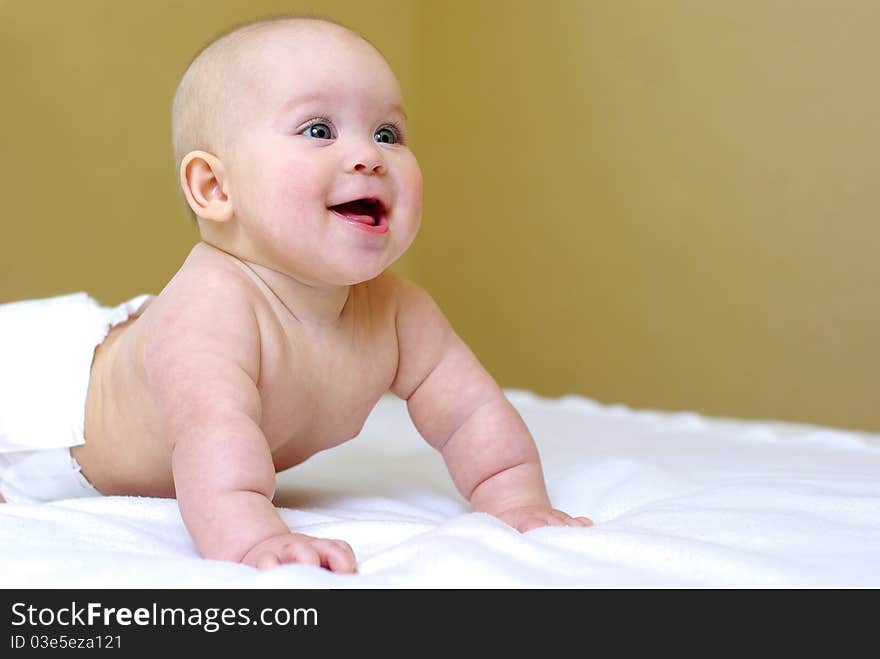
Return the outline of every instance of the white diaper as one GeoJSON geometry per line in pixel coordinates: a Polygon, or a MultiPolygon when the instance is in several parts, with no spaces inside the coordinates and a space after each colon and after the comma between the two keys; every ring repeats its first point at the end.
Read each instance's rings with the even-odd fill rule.
{"type": "Polygon", "coordinates": [[[141,295],[115,307],[102,307],[84,292],[59,297],[0,304],[0,494],[8,502],[38,502],[69,498],[100,495],[80,472],[80,467],[70,453],[70,447],[84,444],[85,405],[94,350],[104,339],[111,328],[143,312],[153,296],[141,295]]]}

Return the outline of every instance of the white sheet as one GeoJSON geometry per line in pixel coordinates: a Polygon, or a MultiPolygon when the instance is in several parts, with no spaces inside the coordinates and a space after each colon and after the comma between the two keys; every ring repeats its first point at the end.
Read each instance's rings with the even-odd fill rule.
{"type": "Polygon", "coordinates": [[[199,559],[172,500],[124,497],[71,500],[42,505],[0,505],[0,585],[7,587],[333,587],[880,587],[880,436],[821,428],[710,419],[692,413],[670,414],[602,406],[583,398],[541,399],[524,391],[506,391],[537,439],[553,503],[569,513],[590,516],[597,524],[590,528],[542,528],[521,535],[488,515],[471,513],[454,489],[440,457],[421,440],[408,418],[403,401],[383,397],[358,438],[280,475],[276,503],[290,526],[305,533],[348,540],[359,558],[359,574],[345,577],[312,567],[289,565],[264,573],[239,565],[199,559]]]}

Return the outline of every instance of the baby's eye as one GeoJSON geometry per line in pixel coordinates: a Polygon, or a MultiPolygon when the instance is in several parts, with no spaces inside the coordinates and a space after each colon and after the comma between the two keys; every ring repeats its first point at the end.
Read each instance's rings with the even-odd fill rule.
{"type": "Polygon", "coordinates": [[[321,121],[315,121],[307,126],[301,133],[301,134],[318,139],[328,140],[333,138],[332,130],[328,124],[321,121]]]}
{"type": "Polygon", "coordinates": [[[401,137],[399,131],[392,126],[387,125],[379,128],[374,134],[374,141],[381,143],[394,144],[400,142],[401,137]]]}

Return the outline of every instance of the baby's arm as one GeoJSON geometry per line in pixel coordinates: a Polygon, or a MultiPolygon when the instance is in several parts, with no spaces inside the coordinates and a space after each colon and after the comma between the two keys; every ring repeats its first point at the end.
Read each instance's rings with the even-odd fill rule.
{"type": "Polygon", "coordinates": [[[201,554],[207,558],[238,562],[262,568],[290,561],[323,566],[339,572],[354,572],[356,562],[348,544],[291,533],[271,502],[275,487],[275,469],[268,444],[260,427],[261,401],[257,385],[259,374],[259,328],[246,293],[227,282],[221,297],[215,297],[209,287],[193,295],[179,294],[166,301],[151,329],[146,355],[147,373],[171,456],[176,495],[183,520],[201,554]]]}
{"type": "Polygon", "coordinates": [[[406,400],[414,424],[428,443],[441,452],[457,488],[471,503],[473,510],[491,513],[521,531],[547,525],[585,526],[591,524],[587,518],[574,518],[551,507],[536,446],[524,422],[493,379],[454,331],[430,296],[414,284],[398,278],[399,302],[397,317],[397,328],[399,347],[399,368],[391,391],[406,400]]]}

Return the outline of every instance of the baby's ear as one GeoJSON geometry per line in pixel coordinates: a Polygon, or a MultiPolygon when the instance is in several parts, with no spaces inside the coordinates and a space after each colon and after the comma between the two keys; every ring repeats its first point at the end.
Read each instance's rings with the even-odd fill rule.
{"type": "Polygon", "coordinates": [[[228,191],[228,184],[222,162],[215,156],[205,151],[192,151],[185,155],[180,164],[180,185],[189,205],[198,218],[222,222],[230,220],[233,216],[233,207],[228,191]]]}

